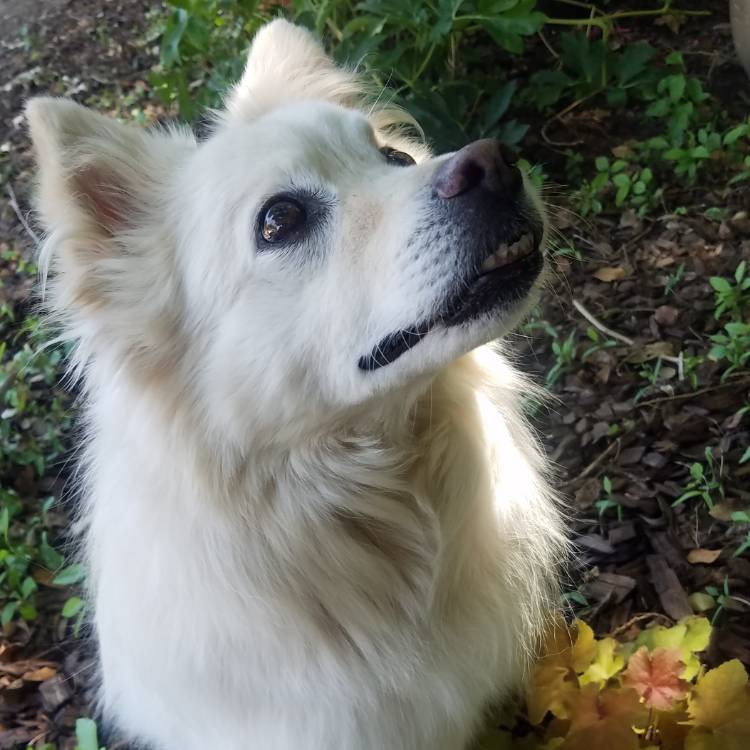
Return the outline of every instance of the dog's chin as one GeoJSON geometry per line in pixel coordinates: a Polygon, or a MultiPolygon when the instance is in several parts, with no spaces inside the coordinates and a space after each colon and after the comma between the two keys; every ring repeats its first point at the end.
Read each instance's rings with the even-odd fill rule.
{"type": "Polygon", "coordinates": [[[486,342],[508,331],[521,315],[544,266],[541,237],[530,231],[510,244],[504,244],[483,262],[476,272],[456,285],[456,290],[448,294],[431,317],[416,321],[408,327],[390,333],[378,342],[369,353],[360,357],[358,363],[359,370],[372,372],[392,365],[415,347],[426,347],[431,338],[437,338],[441,332],[453,339],[465,339],[470,348],[486,342]]]}

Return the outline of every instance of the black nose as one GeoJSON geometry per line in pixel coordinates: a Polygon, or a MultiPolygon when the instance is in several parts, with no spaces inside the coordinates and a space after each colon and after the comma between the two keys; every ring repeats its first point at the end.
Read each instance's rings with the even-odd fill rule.
{"type": "Polygon", "coordinates": [[[450,199],[480,187],[503,198],[515,198],[522,186],[522,176],[516,165],[516,160],[511,149],[496,139],[482,139],[469,144],[461,149],[439,167],[433,179],[433,186],[438,196],[443,199],[450,199]]]}

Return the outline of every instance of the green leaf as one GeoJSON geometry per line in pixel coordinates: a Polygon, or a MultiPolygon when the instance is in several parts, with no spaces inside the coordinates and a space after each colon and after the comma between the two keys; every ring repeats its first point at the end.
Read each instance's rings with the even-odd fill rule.
{"type": "Polygon", "coordinates": [[[681,99],[685,91],[686,83],[685,77],[681,75],[667,77],[667,85],[670,97],[674,103],[681,99]]]}
{"type": "Polygon", "coordinates": [[[608,171],[609,167],[609,159],[605,156],[600,156],[595,159],[595,166],[597,170],[601,172],[608,171]]]}
{"type": "MultiPolygon", "coordinates": [[[[739,462],[741,464],[743,464],[749,461],[750,461],[750,446],[748,446],[745,450],[739,462]]],[[[750,516],[747,521],[750,522],[750,516]]]]}
{"type": "Polygon", "coordinates": [[[612,179],[613,184],[619,188],[629,188],[631,181],[628,175],[623,173],[619,173],[614,175],[612,179]]]}
{"type": "Polygon", "coordinates": [[[497,123],[506,112],[510,102],[517,89],[517,81],[508,81],[491,96],[485,108],[485,114],[480,127],[480,132],[483,136],[497,123]]]}
{"type": "Polygon", "coordinates": [[[85,575],[85,571],[82,565],[78,564],[74,564],[66,567],[59,571],[53,580],[53,583],[59,585],[71,585],[82,581],[85,575]]]}
{"type": "Polygon", "coordinates": [[[77,744],[76,750],[99,750],[99,744],[96,724],[93,720],[86,718],[79,718],[76,722],[75,729],[77,744]]]}
{"type": "Polygon", "coordinates": [[[745,275],[746,269],[746,262],[744,260],[740,262],[735,271],[734,277],[737,284],[741,284],[745,275]]]}
{"type": "Polygon", "coordinates": [[[37,585],[35,580],[29,576],[24,579],[24,580],[21,586],[21,594],[24,599],[28,599],[37,589],[37,585]]]}
{"type": "Polygon", "coordinates": [[[26,621],[32,621],[36,619],[38,615],[37,609],[33,604],[26,602],[19,605],[18,611],[22,618],[26,621]]]}
{"type": "Polygon", "coordinates": [[[718,292],[722,293],[726,293],[731,292],[731,285],[725,278],[721,277],[710,277],[709,282],[713,289],[718,292]]]}
{"type": "Polygon", "coordinates": [[[651,46],[648,42],[642,41],[626,46],[622,53],[617,61],[617,66],[615,70],[615,75],[616,79],[621,86],[628,83],[637,76],[646,70],[648,62],[652,59],[656,52],[655,48],[651,46]]]}
{"type": "Polygon", "coordinates": [[[723,136],[723,145],[732,145],[742,137],[750,133],[750,127],[746,124],[741,124],[731,129],[723,136]]]}
{"type": "Polygon", "coordinates": [[[80,598],[75,596],[68,599],[65,603],[62,610],[62,616],[66,618],[71,618],[80,612],[85,605],[84,601],[80,598]]]}
{"type": "Polygon", "coordinates": [[[14,600],[6,603],[0,614],[0,624],[4,627],[10,623],[18,608],[20,603],[14,600]]]}
{"type": "Polygon", "coordinates": [[[180,61],[180,56],[179,47],[187,26],[189,16],[186,10],[182,8],[177,8],[169,19],[162,40],[160,54],[160,60],[161,64],[164,68],[168,69],[180,61]]]}

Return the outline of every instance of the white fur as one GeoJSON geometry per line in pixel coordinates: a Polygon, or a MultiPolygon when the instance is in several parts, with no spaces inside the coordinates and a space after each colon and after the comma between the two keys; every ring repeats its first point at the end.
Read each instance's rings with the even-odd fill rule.
{"type": "Polygon", "coordinates": [[[66,338],[77,342],[73,366],[83,377],[87,398],[85,549],[102,664],[103,709],[131,736],[166,750],[458,750],[467,746],[487,705],[516,687],[556,597],[556,568],[565,546],[558,510],[543,476],[544,463],[520,411],[528,387],[497,352],[479,345],[506,332],[524,310],[512,310],[500,320],[434,331],[393,364],[368,374],[356,369],[357,358],[390,331],[409,324],[431,309],[447,275],[434,247],[404,248],[439,160],[411,143],[418,166],[402,170],[385,164],[376,145],[405,142],[359,105],[357,80],[331,64],[309,34],[280,20],[264,28],[254,41],[246,72],[207,142],[198,145],[185,131],[146,133],[115,123],[64,100],[32,100],[27,113],[40,164],[40,209],[49,231],[44,250],[49,302],[66,338]],[[324,189],[337,197],[323,245],[309,243],[303,258],[254,251],[253,228],[259,204],[290,184],[324,189]]]}

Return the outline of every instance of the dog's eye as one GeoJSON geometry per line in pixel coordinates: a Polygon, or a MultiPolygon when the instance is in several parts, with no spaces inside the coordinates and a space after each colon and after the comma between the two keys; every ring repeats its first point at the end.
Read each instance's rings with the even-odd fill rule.
{"type": "Polygon", "coordinates": [[[266,209],[261,221],[261,235],[264,241],[270,244],[280,242],[286,239],[303,225],[307,218],[304,208],[296,201],[286,198],[270,204],[266,209]]]}
{"type": "Polygon", "coordinates": [[[386,158],[388,162],[394,165],[403,167],[415,165],[416,163],[414,159],[407,153],[388,147],[384,147],[379,150],[386,158]]]}

